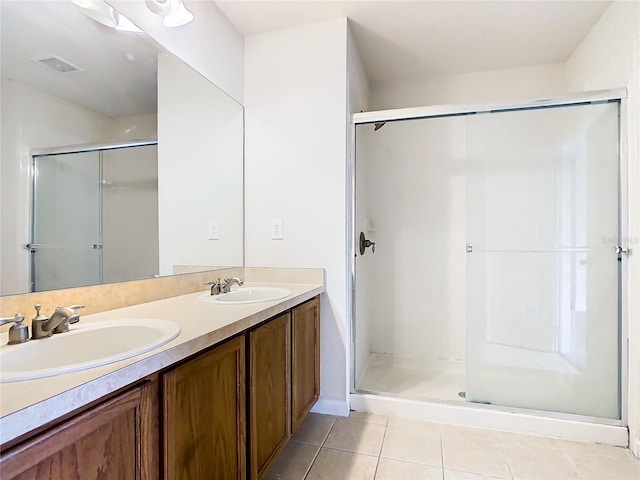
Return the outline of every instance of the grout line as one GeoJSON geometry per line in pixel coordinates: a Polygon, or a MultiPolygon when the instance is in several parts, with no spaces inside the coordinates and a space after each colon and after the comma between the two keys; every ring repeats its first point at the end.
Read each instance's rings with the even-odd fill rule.
{"type": "Polygon", "coordinates": [[[327,431],[321,443],[320,448],[324,447],[324,445],[326,442],[328,438],[336,423],[337,419],[337,417],[334,417],[334,418],[329,429],[327,431]]]}
{"type": "Polygon", "coordinates": [[[445,480],[445,475],[444,473],[445,469],[444,458],[443,439],[442,433],[443,432],[439,431],[440,442],[441,458],[441,469],[442,480],[445,480]]]}
{"type": "MultiPolygon", "coordinates": [[[[302,480],[305,480],[309,474],[322,449],[328,437],[336,422],[337,417],[334,417],[330,427],[324,437],[312,461],[308,467],[303,477],[302,476],[302,480]]],[[[314,445],[312,446],[316,446],[318,445],[314,445]]]]}
{"type": "Polygon", "coordinates": [[[515,479],[515,477],[512,471],[510,464],[509,458],[506,453],[503,446],[502,441],[497,441],[498,444],[505,460],[511,479],[515,479]]]}
{"type": "Polygon", "coordinates": [[[376,465],[374,472],[373,480],[376,478],[379,466],[382,451],[386,437],[388,427],[388,423],[389,419],[387,415],[387,421],[384,427],[384,431],[381,444],[378,453],[376,465]]]}
{"type": "Polygon", "coordinates": [[[377,475],[380,459],[379,455],[377,458],[376,465],[374,472],[374,476],[373,476],[372,480],[375,480],[377,475]]]}
{"type": "Polygon", "coordinates": [[[568,459],[570,463],[574,468],[580,477],[580,480],[584,478],[580,469],[578,466],[577,462],[573,459],[571,455],[568,454],[562,446],[561,445],[560,451],[561,455],[562,455],[568,459]]]}
{"type": "Polygon", "coordinates": [[[354,455],[365,456],[369,457],[378,458],[378,456],[374,454],[358,452],[359,451],[347,450],[339,448],[329,447],[322,447],[323,449],[352,454],[354,455]]]}
{"type": "Polygon", "coordinates": [[[307,468],[302,478],[302,480],[305,480],[309,474],[313,466],[319,455],[322,448],[323,447],[319,447],[311,462],[307,468]]]}

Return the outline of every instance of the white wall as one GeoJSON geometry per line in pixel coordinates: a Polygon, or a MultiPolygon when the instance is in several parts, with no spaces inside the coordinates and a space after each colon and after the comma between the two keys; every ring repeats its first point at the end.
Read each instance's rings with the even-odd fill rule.
{"type": "Polygon", "coordinates": [[[109,130],[107,135],[108,141],[119,142],[138,140],[152,140],[157,139],[157,114],[155,113],[123,117],[116,117],[111,119],[109,130]]]}
{"type": "Polygon", "coordinates": [[[628,87],[628,106],[626,118],[628,137],[623,139],[627,156],[629,222],[627,236],[632,253],[628,258],[628,272],[626,312],[629,322],[629,414],[630,446],[636,456],[640,456],[640,257],[639,253],[640,223],[640,120],[640,3],[615,1],[608,9],[566,63],[568,90],[589,90],[628,87]]]}
{"type": "Polygon", "coordinates": [[[170,28],[162,26],[162,17],[149,12],[143,1],[129,0],[108,0],[108,2],[142,29],[161,45],[210,80],[238,102],[242,103],[244,87],[243,57],[244,41],[242,36],[212,1],[185,0],[185,4],[195,17],[191,23],[180,27],[170,28]]]}
{"type": "Polygon", "coordinates": [[[108,141],[105,135],[111,122],[108,118],[18,82],[3,79],[1,88],[2,108],[2,142],[0,156],[1,179],[0,222],[2,229],[2,240],[0,244],[1,273],[0,284],[0,294],[5,295],[29,291],[29,253],[23,247],[30,239],[30,195],[31,149],[90,143],[98,143],[108,141]]]}
{"type": "Polygon", "coordinates": [[[243,120],[242,107],[179,59],[171,55],[161,54],[158,59],[158,191],[160,275],[173,274],[175,265],[239,266],[243,261],[243,120]],[[219,240],[208,240],[208,221],[218,221],[219,240]]]}
{"type": "Polygon", "coordinates": [[[564,70],[563,63],[510,69],[418,79],[389,83],[375,84],[371,85],[371,110],[378,110],[433,105],[475,103],[543,98],[547,96],[557,95],[565,91],[564,70]]]}
{"type": "MultiPolygon", "coordinates": [[[[356,336],[351,338],[352,352],[355,362],[355,372],[356,378],[362,371],[369,357],[370,321],[371,303],[369,295],[369,282],[374,281],[371,272],[374,263],[371,255],[361,257],[358,252],[354,261],[357,281],[355,299],[348,296],[348,319],[353,311],[353,302],[355,302],[355,326],[356,336]]],[[[347,242],[351,242],[359,237],[360,232],[370,235],[366,225],[368,214],[367,210],[368,200],[367,184],[369,171],[367,163],[356,164],[350,124],[347,138],[348,146],[348,171],[357,172],[355,187],[348,182],[346,189],[349,203],[354,194],[352,188],[355,188],[356,205],[360,207],[350,214],[355,214],[355,231],[351,231],[352,218],[347,217],[347,242]]],[[[369,99],[370,89],[368,79],[350,28],[348,29],[347,62],[348,101],[349,114],[356,113],[369,110],[369,99]]],[[[351,279],[353,266],[351,262],[347,262],[347,279],[351,279]]]]}
{"type": "Polygon", "coordinates": [[[256,266],[321,267],[326,271],[326,294],[322,296],[321,349],[321,398],[317,409],[344,414],[348,413],[347,400],[349,341],[349,317],[346,300],[346,273],[347,269],[345,224],[346,206],[345,186],[347,115],[347,20],[341,19],[311,25],[249,36],[245,39],[246,189],[246,265],[256,266]],[[270,219],[283,219],[284,240],[270,240],[270,219]]]}

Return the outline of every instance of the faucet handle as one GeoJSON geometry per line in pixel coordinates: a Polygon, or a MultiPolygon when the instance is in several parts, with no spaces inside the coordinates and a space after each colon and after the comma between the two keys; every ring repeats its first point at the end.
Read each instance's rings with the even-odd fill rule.
{"type": "Polygon", "coordinates": [[[16,313],[13,317],[1,318],[0,319],[0,325],[4,325],[10,323],[20,323],[24,320],[24,316],[20,313],[16,313]]]}
{"type": "Polygon", "coordinates": [[[29,331],[28,326],[22,323],[24,321],[24,317],[21,313],[17,313],[12,317],[4,318],[0,319],[0,325],[3,325],[7,323],[14,323],[14,325],[9,329],[8,342],[9,345],[23,343],[29,340],[29,331]]]}
{"type": "Polygon", "coordinates": [[[217,295],[221,293],[222,282],[221,281],[219,277],[216,281],[208,281],[203,284],[211,287],[210,292],[211,295],[217,295]]]}

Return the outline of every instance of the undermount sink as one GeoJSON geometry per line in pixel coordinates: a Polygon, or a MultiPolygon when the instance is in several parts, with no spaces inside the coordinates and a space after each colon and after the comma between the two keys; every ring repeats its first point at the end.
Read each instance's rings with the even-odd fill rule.
{"type": "Polygon", "coordinates": [[[269,301],[279,300],[290,296],[292,292],[286,288],[276,287],[247,287],[243,288],[239,288],[228,293],[211,296],[208,292],[199,297],[200,301],[208,303],[233,304],[248,304],[269,301]]]}
{"type": "Polygon", "coordinates": [[[48,338],[29,341],[23,344],[7,345],[6,332],[2,338],[3,343],[0,347],[0,383],[21,381],[58,375],[88,369],[122,360],[147,352],[168,342],[178,336],[181,330],[180,326],[174,322],[157,319],[124,319],[118,320],[73,325],[68,332],[54,335],[48,338]]]}

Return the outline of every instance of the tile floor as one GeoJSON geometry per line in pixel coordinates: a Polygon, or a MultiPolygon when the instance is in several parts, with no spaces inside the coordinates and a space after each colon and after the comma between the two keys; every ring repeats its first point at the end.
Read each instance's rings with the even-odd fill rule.
{"type": "Polygon", "coordinates": [[[614,447],[430,423],[390,417],[351,412],[349,419],[311,413],[268,474],[267,480],[480,480],[501,479],[552,480],[561,479],[606,480],[640,480],[640,462],[628,450],[614,447]]]}

